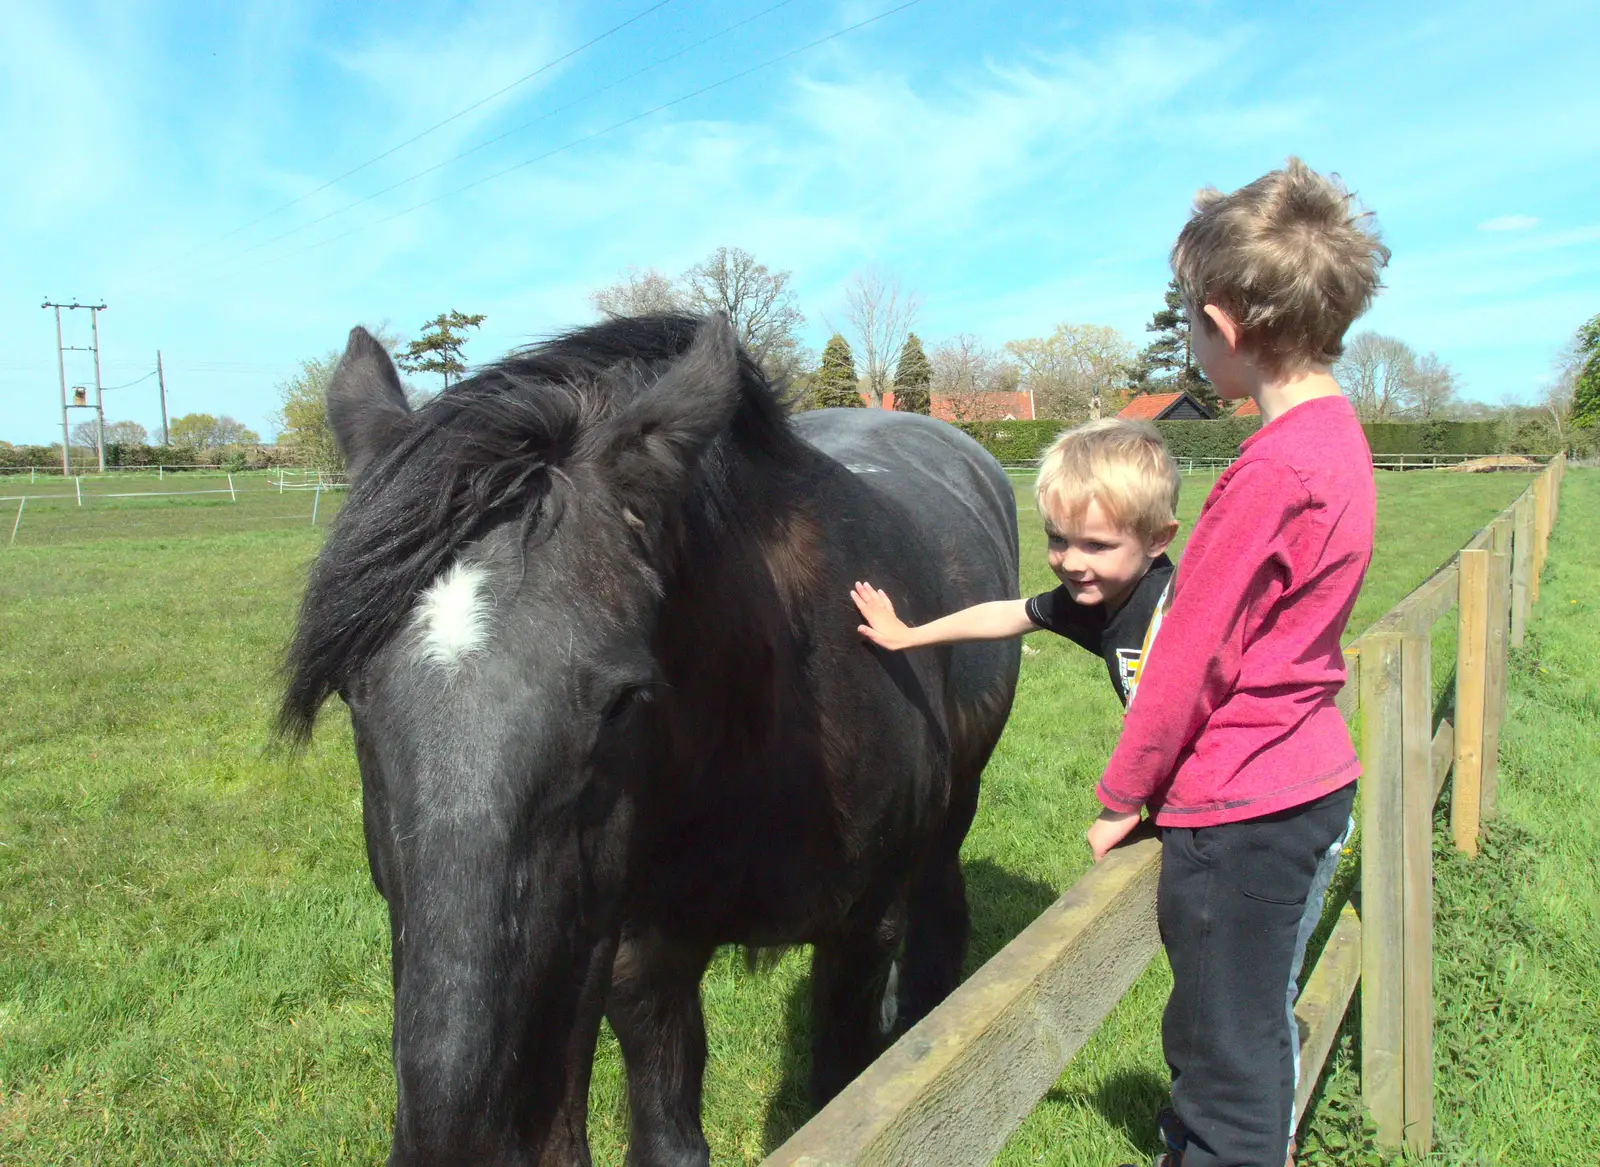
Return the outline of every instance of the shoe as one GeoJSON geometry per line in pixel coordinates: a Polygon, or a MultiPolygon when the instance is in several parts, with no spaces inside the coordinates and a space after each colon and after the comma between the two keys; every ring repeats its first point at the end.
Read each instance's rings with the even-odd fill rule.
{"type": "Polygon", "coordinates": [[[1167,1150],[1175,1156],[1174,1165],[1178,1162],[1189,1139],[1189,1130],[1171,1107],[1164,1107],[1156,1116],[1156,1129],[1167,1150]]]}

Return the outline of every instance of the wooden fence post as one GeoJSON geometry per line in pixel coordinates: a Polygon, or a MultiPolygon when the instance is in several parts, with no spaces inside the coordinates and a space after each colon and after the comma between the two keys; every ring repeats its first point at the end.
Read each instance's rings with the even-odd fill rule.
{"type": "Polygon", "coordinates": [[[1547,545],[1550,529],[1551,470],[1546,470],[1539,475],[1534,484],[1534,519],[1533,562],[1529,585],[1529,597],[1530,605],[1538,601],[1540,580],[1545,561],[1547,545]]]}
{"type": "Polygon", "coordinates": [[[1489,603],[1489,552],[1484,550],[1463,550],[1459,557],[1458,639],[1454,729],[1455,758],[1451,805],[1452,834],[1456,847],[1470,855],[1477,855],[1481,805],[1489,603]]]}
{"type": "Polygon", "coordinates": [[[1362,930],[1361,1086],[1364,1103],[1377,1128],[1379,1142],[1388,1147],[1400,1146],[1405,1134],[1404,1025],[1404,909],[1402,649],[1400,636],[1389,634],[1361,638],[1362,792],[1361,902],[1362,930]]]}
{"type": "Polygon", "coordinates": [[[1521,648],[1524,639],[1526,622],[1529,614],[1529,577],[1531,562],[1531,546],[1533,531],[1531,495],[1526,492],[1518,499],[1515,510],[1511,578],[1511,612],[1510,647],[1521,648]]]}
{"type": "Polygon", "coordinates": [[[1435,798],[1432,776],[1432,701],[1430,636],[1425,632],[1407,634],[1402,640],[1402,809],[1404,946],[1403,963],[1404,989],[1404,1145],[1413,1152],[1426,1153],[1432,1144],[1433,1092],[1432,828],[1435,798]]]}
{"type": "Polygon", "coordinates": [[[1495,818],[1497,809],[1498,748],[1500,729],[1504,718],[1508,663],[1508,617],[1510,582],[1509,554],[1510,534],[1509,523],[1502,521],[1495,525],[1490,546],[1486,614],[1486,656],[1480,799],[1480,821],[1486,822],[1495,818]]]}

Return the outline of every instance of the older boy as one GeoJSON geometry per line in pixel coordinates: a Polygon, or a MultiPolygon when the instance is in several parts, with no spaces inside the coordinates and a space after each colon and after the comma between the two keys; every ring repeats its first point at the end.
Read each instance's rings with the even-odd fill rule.
{"type": "Polygon", "coordinates": [[[1142,657],[1174,569],[1165,552],[1176,532],[1177,470],[1157,432],[1147,424],[1110,419],[1083,424],[1063,434],[1048,451],[1037,478],[1035,494],[1048,539],[1047,559],[1061,586],[1031,598],[978,604],[913,628],[900,621],[887,594],[859,582],[851,594],[865,622],[859,631],[876,645],[893,650],[965,640],[1010,638],[1043,628],[1057,633],[1104,657],[1114,687],[1125,704],[1136,690],[1142,657]]]}
{"type": "Polygon", "coordinates": [[[1106,810],[1087,832],[1096,862],[1150,810],[1164,840],[1157,915],[1175,981],[1162,1026],[1177,1121],[1161,1123],[1169,1146],[1161,1167],[1281,1167],[1291,1146],[1299,1044],[1291,1014],[1300,962],[1346,836],[1359,765],[1334,699],[1345,678],[1340,641],[1371,555],[1375,506],[1370,454],[1354,413],[1329,371],[1349,326],[1370,304],[1389,253],[1345,190],[1294,160],[1230,195],[1204,190],[1173,251],[1172,264],[1191,322],[1195,355],[1222,398],[1256,400],[1264,421],[1210,494],[1187,544],[1163,626],[1097,793],[1106,810]]]}

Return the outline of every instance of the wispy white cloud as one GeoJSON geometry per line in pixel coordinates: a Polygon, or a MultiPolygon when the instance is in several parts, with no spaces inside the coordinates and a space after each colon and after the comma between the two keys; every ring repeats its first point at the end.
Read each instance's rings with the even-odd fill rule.
{"type": "Polygon", "coordinates": [[[1477,231],[1508,232],[1528,230],[1536,226],[1540,221],[1537,217],[1524,214],[1507,214],[1477,224],[1477,231]]]}

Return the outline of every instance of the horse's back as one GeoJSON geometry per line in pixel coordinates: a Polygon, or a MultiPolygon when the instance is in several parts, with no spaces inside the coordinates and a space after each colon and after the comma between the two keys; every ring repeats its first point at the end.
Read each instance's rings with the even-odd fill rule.
{"type": "Polygon", "coordinates": [[[938,546],[943,587],[937,603],[950,607],[1017,596],[1018,557],[1015,499],[1009,480],[996,460],[973,439],[951,425],[920,415],[872,409],[829,409],[800,414],[794,424],[801,438],[845,466],[869,492],[901,506],[921,532],[938,546]]]}
{"type": "MultiPolygon", "coordinates": [[[[1002,467],[977,442],[951,425],[924,416],[871,409],[831,409],[801,414],[794,422],[800,436],[849,471],[832,530],[853,566],[851,578],[868,580],[889,593],[903,619],[919,624],[974,604],[1018,597],[1018,551],[1015,495],[1002,467]]],[[[956,772],[975,781],[1009,714],[1020,662],[1020,642],[1014,639],[951,644],[945,657],[920,657],[917,669],[944,668],[943,677],[927,679],[945,692],[951,760],[956,772]]],[[[854,637],[855,612],[850,611],[850,637],[854,637]]]]}

